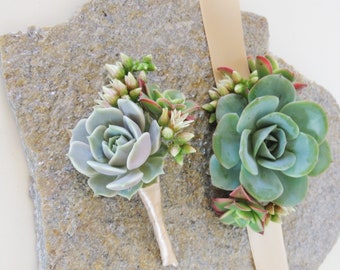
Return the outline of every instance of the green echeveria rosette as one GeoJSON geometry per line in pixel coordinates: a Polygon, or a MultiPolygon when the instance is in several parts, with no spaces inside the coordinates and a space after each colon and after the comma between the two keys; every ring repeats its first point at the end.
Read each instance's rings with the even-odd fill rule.
{"type": "Polygon", "coordinates": [[[118,108],[96,108],[87,119],[81,119],[72,131],[70,146],[68,155],[74,167],[81,173],[89,177],[88,183],[95,194],[107,197],[112,197],[116,195],[120,195],[129,199],[143,186],[150,183],[160,175],[163,174],[163,158],[162,153],[160,128],[156,120],[150,120],[145,118],[143,110],[132,101],[125,99],[118,99],[118,108]]]}
{"type": "Polygon", "coordinates": [[[281,75],[269,75],[262,78],[251,88],[247,97],[236,94],[229,94],[219,98],[216,110],[217,125],[213,137],[213,149],[214,153],[210,161],[210,171],[213,185],[219,188],[230,191],[241,185],[253,198],[263,205],[271,203],[284,207],[291,207],[301,202],[307,193],[308,182],[307,177],[318,175],[327,169],[331,161],[330,149],[326,137],[328,126],[326,112],[317,104],[310,101],[297,101],[294,85],[287,79],[281,75]]]}

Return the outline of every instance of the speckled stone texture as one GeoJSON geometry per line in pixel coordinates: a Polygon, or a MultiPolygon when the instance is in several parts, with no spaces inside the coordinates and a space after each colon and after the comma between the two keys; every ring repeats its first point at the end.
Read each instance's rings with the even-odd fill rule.
{"type": "MultiPolygon", "coordinates": [[[[161,261],[157,244],[145,210],[137,195],[130,202],[123,198],[95,198],[86,183],[86,178],[75,171],[66,156],[69,143],[69,131],[80,118],[89,116],[105,77],[103,64],[117,61],[120,51],[136,58],[151,53],[159,70],[149,79],[165,88],[178,88],[191,98],[202,104],[208,100],[207,91],[214,83],[198,0],[174,1],[148,0],[144,1],[94,0],[84,6],[81,12],[67,23],[50,28],[31,29],[26,33],[2,36],[0,41],[3,73],[10,103],[16,116],[22,140],[33,179],[32,194],[35,206],[36,228],[38,239],[37,247],[41,269],[162,269],[161,261]]],[[[161,177],[164,218],[179,263],[178,269],[254,269],[246,231],[221,224],[210,207],[211,198],[216,191],[211,187],[208,171],[208,161],[211,155],[211,137],[212,129],[207,122],[207,114],[199,110],[196,115],[194,147],[199,151],[188,157],[182,169],[169,159],[166,166],[167,174],[161,177]]],[[[301,97],[313,100],[325,107],[330,120],[329,139],[333,150],[334,162],[326,174],[311,181],[308,197],[292,214],[284,219],[284,234],[291,269],[317,269],[337,239],[340,230],[339,217],[340,202],[338,196],[340,190],[336,175],[339,158],[339,108],[329,93],[313,82],[307,80],[309,87],[301,92],[301,97]]],[[[265,18],[247,13],[242,15],[248,54],[262,54],[267,50],[268,28],[265,18]]]]}

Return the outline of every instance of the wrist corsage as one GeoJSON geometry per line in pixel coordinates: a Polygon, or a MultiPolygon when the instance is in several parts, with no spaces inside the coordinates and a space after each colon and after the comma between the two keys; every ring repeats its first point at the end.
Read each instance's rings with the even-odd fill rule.
{"type": "Polygon", "coordinates": [[[218,68],[223,74],[223,78],[217,83],[216,88],[209,90],[209,95],[212,101],[202,107],[210,113],[209,123],[217,122],[212,143],[214,153],[210,160],[210,172],[212,185],[227,192],[226,198],[213,198],[213,207],[223,223],[243,227],[248,226],[256,232],[263,233],[266,225],[269,221],[280,222],[282,216],[287,214],[306,197],[308,185],[308,176],[317,176],[326,170],[331,162],[331,154],[329,145],[326,139],[328,125],[326,113],[319,105],[311,101],[297,100],[296,91],[308,85],[295,82],[294,74],[287,69],[281,68],[273,57],[268,56],[258,56],[255,60],[249,57],[248,62],[251,75],[247,78],[242,78],[238,72],[226,67],[218,68]]]}
{"type": "Polygon", "coordinates": [[[95,196],[113,197],[119,195],[129,199],[138,192],[148,212],[149,217],[154,227],[154,232],[160,248],[163,265],[178,265],[172,249],[162,218],[159,176],[164,173],[163,168],[164,161],[168,152],[178,164],[182,164],[185,155],[195,152],[189,141],[195,136],[185,129],[195,121],[189,114],[198,108],[195,103],[187,100],[181,92],[173,89],[162,91],[157,85],[149,84],[147,80],[147,73],[156,69],[151,56],[146,56],[140,61],[135,60],[125,54],[121,54],[121,62],[105,65],[108,75],[108,81],[99,94],[100,99],[96,100],[97,104],[88,118],[80,120],[72,131],[72,134],[68,156],[76,170],[88,177],[88,184],[93,191],[95,196]]]}

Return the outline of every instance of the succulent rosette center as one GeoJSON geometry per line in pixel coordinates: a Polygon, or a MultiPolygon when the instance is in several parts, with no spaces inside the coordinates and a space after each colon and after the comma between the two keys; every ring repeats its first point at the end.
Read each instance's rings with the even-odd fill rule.
{"type": "Polygon", "coordinates": [[[210,161],[210,169],[213,185],[226,190],[233,190],[241,185],[253,198],[264,204],[271,202],[283,206],[293,206],[302,201],[306,194],[308,185],[307,176],[318,175],[326,169],[331,161],[329,147],[325,138],[328,127],[326,114],[320,106],[313,102],[307,101],[296,101],[295,88],[291,82],[282,76],[278,75],[268,75],[257,82],[251,89],[247,98],[236,94],[228,94],[219,99],[216,110],[216,116],[218,123],[213,138],[213,146],[214,154],[210,161]]]}
{"type": "Polygon", "coordinates": [[[68,155],[75,168],[81,173],[89,177],[88,183],[96,195],[100,195],[108,197],[119,195],[130,199],[144,184],[148,184],[161,174],[163,174],[163,156],[158,154],[161,144],[161,139],[160,128],[156,120],[149,120],[145,118],[143,110],[132,101],[125,99],[118,99],[118,108],[111,107],[109,108],[95,108],[91,115],[86,119],[81,119],[72,131],[72,136],[68,155]]]}

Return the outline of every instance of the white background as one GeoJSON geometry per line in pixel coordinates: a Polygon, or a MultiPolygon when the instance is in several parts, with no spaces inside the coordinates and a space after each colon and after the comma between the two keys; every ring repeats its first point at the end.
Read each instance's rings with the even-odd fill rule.
{"type": "MultiPolygon", "coordinates": [[[[240,0],[241,10],[251,11],[266,17],[269,23],[270,37],[270,51],[281,57],[307,77],[314,80],[331,92],[339,104],[340,100],[339,82],[340,44],[340,1],[336,0],[240,0]]],[[[1,178],[0,201],[0,213],[1,217],[0,228],[0,269],[27,270],[36,269],[35,240],[33,225],[33,207],[28,193],[29,181],[28,174],[13,116],[8,106],[2,84],[0,87],[0,122],[2,126],[2,132],[0,132],[0,174],[1,178]]],[[[53,25],[64,22],[78,11],[87,0],[1,0],[0,7],[0,35],[10,32],[26,31],[27,27],[33,25],[40,27],[53,25]]],[[[338,243],[319,270],[329,270],[338,269],[335,264],[339,261],[340,250],[338,243]]]]}

